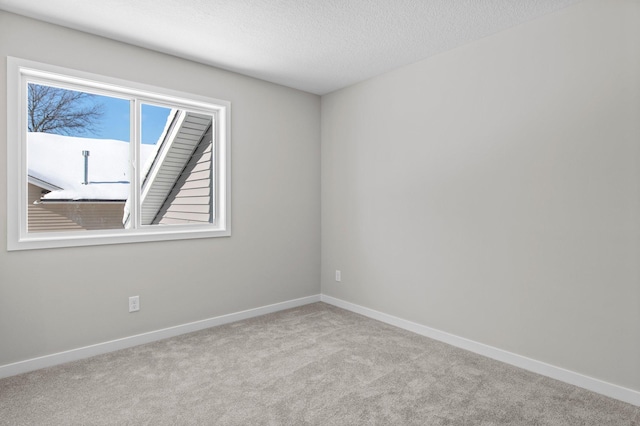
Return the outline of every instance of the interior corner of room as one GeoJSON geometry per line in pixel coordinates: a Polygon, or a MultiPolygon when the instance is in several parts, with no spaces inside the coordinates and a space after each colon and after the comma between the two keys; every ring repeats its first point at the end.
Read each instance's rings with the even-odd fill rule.
{"type": "MultiPolygon", "coordinates": [[[[13,56],[224,99],[233,105],[231,132],[233,236],[229,237],[18,251],[0,250],[0,378],[242,319],[321,301],[526,369],[640,406],[640,4],[633,0],[583,0],[561,10],[329,93],[315,94],[0,10],[0,57],[13,56]],[[139,296],[137,313],[128,311],[131,296],[139,296]]],[[[7,212],[7,153],[0,148],[0,211],[7,212]]],[[[5,144],[7,108],[5,85],[0,84],[0,140],[5,144]]],[[[0,81],[7,82],[5,65],[0,66],[0,81]]],[[[0,240],[6,241],[8,229],[1,226],[0,240]]]]}

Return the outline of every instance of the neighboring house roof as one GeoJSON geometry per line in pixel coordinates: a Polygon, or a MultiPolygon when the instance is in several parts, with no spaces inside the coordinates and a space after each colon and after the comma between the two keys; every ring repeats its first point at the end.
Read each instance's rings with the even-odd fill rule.
{"type": "MultiPolygon", "coordinates": [[[[35,185],[39,187],[48,191],[58,191],[64,189],[62,188],[52,184],[51,183],[30,174],[28,176],[28,183],[31,184],[35,185]]],[[[36,171],[32,173],[36,174],[36,171]]]]}
{"type": "Polygon", "coordinates": [[[143,181],[141,202],[142,208],[142,224],[151,224],[167,200],[171,191],[179,180],[189,162],[212,122],[212,117],[191,112],[179,111],[176,115],[166,138],[162,143],[150,168],[143,181]]]}
{"type": "MultiPolygon", "coordinates": [[[[75,137],[44,133],[28,133],[28,176],[29,182],[51,192],[43,196],[43,201],[124,201],[129,198],[130,169],[129,164],[129,143],[124,141],[75,137]],[[84,186],[84,158],[82,154],[84,150],[90,151],[88,162],[88,184],[84,186]]],[[[156,149],[156,145],[141,145],[141,162],[146,161],[156,149]]]]}
{"type": "MultiPolygon", "coordinates": [[[[183,174],[188,174],[192,172],[191,168],[187,167],[192,160],[197,149],[202,142],[212,123],[212,116],[179,110],[174,110],[168,117],[167,125],[161,137],[157,151],[147,161],[143,170],[143,179],[141,201],[141,221],[143,225],[153,224],[161,210],[166,209],[168,203],[173,200],[172,193],[178,183],[182,182],[183,174]]],[[[130,219],[128,202],[127,203],[123,222],[126,227],[130,219]]]]}
{"type": "MultiPolygon", "coordinates": [[[[212,134],[212,116],[179,110],[172,110],[167,119],[164,131],[155,145],[141,145],[142,182],[141,203],[142,224],[166,223],[178,221],[194,222],[209,222],[212,214],[211,203],[211,175],[213,171],[212,134]],[[175,202],[182,207],[174,207],[175,202]]],[[[85,202],[116,201],[125,202],[122,224],[128,226],[130,215],[129,203],[130,187],[129,142],[84,138],[42,133],[28,133],[28,167],[29,183],[50,191],[42,197],[42,201],[64,201],[85,202]],[[83,151],[89,151],[88,164],[88,184],[84,184],[84,160],[83,151]]]]}

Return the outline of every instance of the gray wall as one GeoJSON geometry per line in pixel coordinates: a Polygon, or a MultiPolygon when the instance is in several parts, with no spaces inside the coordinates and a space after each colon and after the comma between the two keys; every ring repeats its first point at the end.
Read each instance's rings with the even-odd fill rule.
{"type": "MultiPolygon", "coordinates": [[[[5,57],[9,55],[225,99],[232,102],[232,238],[228,238],[13,252],[0,251],[0,365],[320,292],[320,211],[322,215],[322,293],[640,391],[640,109],[640,2],[588,0],[556,13],[321,98],[308,94],[86,34],[0,12],[0,81],[6,81],[5,57]],[[136,315],[127,313],[127,296],[140,294],[142,309],[136,315]],[[342,269],[343,283],[333,282],[334,269],[342,269]],[[322,162],[322,198],[320,194],[320,157],[322,162]]],[[[0,218],[6,213],[6,151],[0,148],[0,218]]],[[[0,142],[6,143],[6,86],[0,83],[0,142]]],[[[6,220],[1,220],[0,241],[6,241],[6,220]]]]}
{"type": "Polygon", "coordinates": [[[225,238],[12,252],[0,248],[0,365],[189,322],[320,293],[320,162],[320,97],[135,47],[13,15],[0,11],[0,172],[0,242],[6,240],[6,55],[14,56],[227,100],[232,102],[232,237],[225,238]],[[141,295],[141,312],[128,314],[128,297],[132,295],[141,295]]]}
{"type": "Polygon", "coordinates": [[[322,290],[325,294],[636,390],[640,390],[640,1],[584,1],[559,12],[322,97],[322,290]],[[342,283],[334,282],[335,269],[342,270],[342,283]]]}

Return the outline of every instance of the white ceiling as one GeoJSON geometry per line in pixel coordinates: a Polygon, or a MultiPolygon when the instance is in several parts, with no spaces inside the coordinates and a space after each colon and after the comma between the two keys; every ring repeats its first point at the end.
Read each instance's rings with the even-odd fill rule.
{"type": "Polygon", "coordinates": [[[45,0],[0,0],[1,9],[189,59],[317,94],[324,94],[500,31],[565,7],[581,0],[45,0]]]}

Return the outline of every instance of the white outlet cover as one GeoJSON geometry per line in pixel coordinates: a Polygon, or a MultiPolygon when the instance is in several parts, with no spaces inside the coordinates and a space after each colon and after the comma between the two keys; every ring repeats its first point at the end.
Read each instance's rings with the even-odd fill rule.
{"type": "Polygon", "coordinates": [[[133,297],[129,297],[129,312],[134,312],[139,311],[140,307],[139,298],[139,296],[131,296],[133,297]]]}

